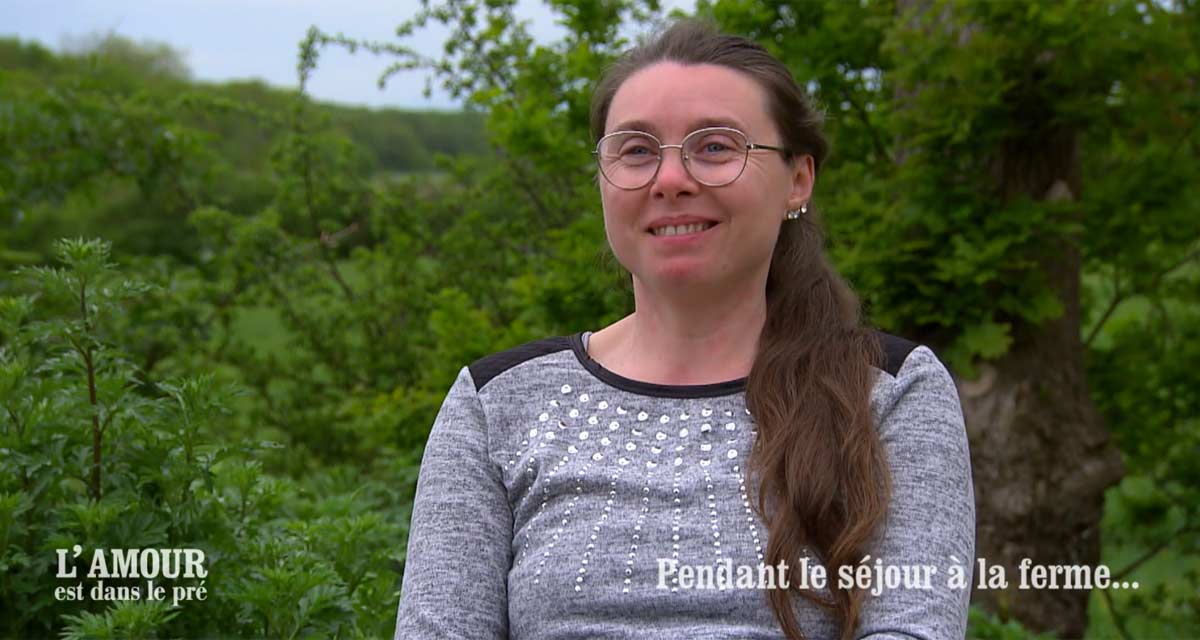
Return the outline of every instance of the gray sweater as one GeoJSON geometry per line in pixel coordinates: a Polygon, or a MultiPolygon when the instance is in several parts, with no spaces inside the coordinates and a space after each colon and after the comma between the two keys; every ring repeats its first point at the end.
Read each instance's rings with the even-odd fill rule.
{"type": "MultiPolygon", "coordinates": [[[[461,370],[432,426],[419,473],[395,635],[396,639],[783,638],[767,600],[769,586],[806,580],[819,593],[821,564],[814,557],[808,567],[763,568],[767,528],[752,511],[758,488],[748,481],[746,461],[757,431],[745,404],[745,379],[707,385],[663,386],[629,379],[603,368],[586,354],[586,332],[533,342],[482,358],[461,370]]],[[[893,475],[893,496],[877,553],[858,566],[879,594],[867,596],[856,637],[874,640],[963,638],[965,631],[974,557],[974,501],[967,441],[956,387],[946,369],[929,348],[880,332],[887,361],[872,390],[872,408],[893,475]],[[964,585],[950,586],[951,566],[961,565],[964,585]]],[[[795,596],[796,617],[809,639],[837,638],[832,617],[795,596]]],[[[863,575],[827,573],[825,587],[863,575]]]]}

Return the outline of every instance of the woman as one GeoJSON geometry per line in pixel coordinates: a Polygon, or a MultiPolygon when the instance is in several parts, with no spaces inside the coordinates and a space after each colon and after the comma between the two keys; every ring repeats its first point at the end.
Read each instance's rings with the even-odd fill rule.
{"type": "Polygon", "coordinates": [[[929,348],[863,326],[856,297],[824,257],[822,234],[809,202],[827,148],[817,115],[784,66],[756,44],[684,21],[618,60],[595,90],[592,120],[607,238],[614,255],[632,275],[635,312],[600,331],[540,340],[483,358],[461,370],[432,428],[418,480],[396,638],[962,638],[965,632],[974,550],[974,504],[965,431],[954,382],[929,348]],[[951,583],[951,565],[966,571],[951,583]]]}

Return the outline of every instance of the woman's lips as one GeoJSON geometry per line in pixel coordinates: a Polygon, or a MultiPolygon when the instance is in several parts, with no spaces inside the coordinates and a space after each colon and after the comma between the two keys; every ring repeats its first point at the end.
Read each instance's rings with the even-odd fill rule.
{"type": "Polygon", "coordinates": [[[669,245],[676,245],[685,244],[699,240],[715,229],[719,227],[719,223],[714,223],[702,230],[672,235],[657,235],[652,231],[646,231],[656,241],[669,245]]]}

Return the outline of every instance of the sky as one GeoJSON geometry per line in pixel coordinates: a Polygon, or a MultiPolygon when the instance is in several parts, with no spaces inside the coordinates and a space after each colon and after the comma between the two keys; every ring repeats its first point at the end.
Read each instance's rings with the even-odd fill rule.
{"type": "MultiPolygon", "coordinates": [[[[395,27],[419,11],[417,0],[0,0],[0,35],[38,42],[57,51],[73,38],[110,32],[138,41],[152,40],[166,43],[183,52],[194,79],[214,81],[259,78],[274,86],[295,87],[298,44],[312,24],[327,33],[404,45],[431,55],[439,53],[448,32],[445,28],[430,28],[402,41],[395,36],[395,27]]],[[[316,99],[347,104],[414,109],[456,109],[460,106],[434,84],[434,94],[428,99],[423,96],[426,72],[409,72],[392,77],[383,91],[377,88],[377,78],[390,61],[362,51],[354,56],[335,46],[321,50],[319,65],[308,87],[316,99]]],[[[563,33],[550,9],[539,0],[519,0],[519,17],[531,20],[530,31],[539,42],[548,43],[563,33]]],[[[666,0],[663,7],[691,9],[695,0],[666,0]]]]}

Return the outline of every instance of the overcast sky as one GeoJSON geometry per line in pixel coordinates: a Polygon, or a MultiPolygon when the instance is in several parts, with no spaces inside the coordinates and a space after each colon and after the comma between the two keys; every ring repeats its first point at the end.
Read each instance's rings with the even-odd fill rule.
{"type": "MultiPolygon", "coordinates": [[[[67,38],[111,32],[139,41],[149,39],[164,42],[183,52],[194,77],[203,80],[260,78],[275,86],[295,87],[298,44],[311,24],[330,34],[341,32],[350,37],[404,44],[431,54],[437,54],[448,31],[430,29],[401,42],[393,35],[396,26],[419,10],[417,0],[0,0],[0,36],[15,36],[25,41],[34,40],[58,50],[67,38]]],[[[311,92],[318,99],[344,103],[423,109],[450,109],[459,107],[437,89],[429,100],[422,96],[425,74],[417,71],[393,77],[382,92],[375,82],[389,61],[364,52],[353,56],[333,47],[323,49],[317,71],[310,84],[311,92]]],[[[540,42],[550,42],[562,33],[553,13],[539,0],[520,0],[520,17],[532,20],[531,31],[540,42]]],[[[663,6],[691,9],[695,0],[667,0],[663,6]]]]}

